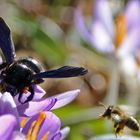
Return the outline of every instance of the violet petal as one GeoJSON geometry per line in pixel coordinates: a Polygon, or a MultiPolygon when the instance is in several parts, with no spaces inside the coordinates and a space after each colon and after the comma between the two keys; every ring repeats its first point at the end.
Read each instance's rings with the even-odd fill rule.
{"type": "Polygon", "coordinates": [[[140,15],[139,17],[140,9],[140,1],[138,0],[129,0],[127,6],[126,7],[125,14],[128,31],[129,30],[133,29],[132,28],[137,26],[138,25],[139,27],[140,21],[140,15]]]}
{"type": "Polygon", "coordinates": [[[120,58],[121,56],[121,58],[126,56],[131,53],[132,55],[135,51],[136,53],[136,51],[140,46],[140,39],[139,38],[140,34],[140,30],[136,29],[133,29],[132,31],[128,33],[124,39],[124,40],[119,48],[117,53],[120,58]]]}
{"type": "Polygon", "coordinates": [[[26,136],[21,133],[22,132],[17,131],[16,130],[13,134],[12,140],[27,140],[26,136]]]}
{"type": "Polygon", "coordinates": [[[57,100],[56,104],[51,108],[51,110],[59,108],[66,105],[67,104],[69,104],[71,102],[79,95],[80,91],[78,88],[77,90],[73,90],[69,91],[56,95],[52,97],[49,98],[56,98],[57,100]]]}
{"type": "Polygon", "coordinates": [[[114,51],[114,49],[115,49],[111,38],[108,33],[105,29],[102,23],[101,22],[96,20],[92,26],[91,33],[92,34],[91,37],[92,35],[91,41],[93,45],[93,47],[95,47],[98,51],[105,52],[105,53],[108,52],[108,53],[114,51]]]}
{"type": "Polygon", "coordinates": [[[61,132],[61,136],[60,140],[64,140],[68,135],[70,131],[70,128],[68,127],[64,127],[66,128],[61,129],[60,134],[61,132]]]}
{"type": "Polygon", "coordinates": [[[84,18],[82,14],[82,9],[80,6],[76,8],[78,9],[75,10],[75,18],[74,16],[75,20],[74,18],[75,24],[76,26],[78,31],[79,31],[80,34],[83,39],[84,40],[89,43],[90,41],[90,34],[86,25],[85,24],[84,18]]]}
{"type": "MultiPolygon", "coordinates": [[[[15,116],[17,120],[18,121],[19,121],[18,114],[15,102],[14,102],[13,98],[9,92],[5,92],[0,99],[0,115],[9,114],[11,114],[15,116]]],[[[20,127],[18,122],[16,128],[17,129],[21,128],[20,127]]]]}
{"type": "MultiPolygon", "coordinates": [[[[40,126],[39,131],[37,135],[37,136],[36,140],[40,140],[47,132],[49,133],[47,139],[48,140],[53,140],[51,139],[55,136],[53,135],[56,135],[60,130],[61,123],[60,120],[56,115],[51,112],[45,112],[46,116],[45,120],[44,120],[40,126]]],[[[33,121],[37,120],[37,119],[39,115],[38,113],[37,115],[33,116],[26,124],[22,131],[24,135],[25,133],[25,135],[27,134],[30,127],[33,121]]]]}
{"type": "Polygon", "coordinates": [[[2,130],[1,128],[0,135],[0,139],[3,140],[8,140],[8,138],[11,138],[13,132],[17,123],[16,120],[16,118],[12,115],[4,115],[0,117],[0,123],[2,130]]]}
{"type": "Polygon", "coordinates": [[[42,98],[46,93],[46,91],[38,85],[37,84],[33,84],[32,86],[34,90],[35,94],[33,100],[38,100],[42,98]]]}
{"type": "Polygon", "coordinates": [[[20,116],[29,117],[30,117],[37,114],[42,111],[46,110],[47,111],[51,109],[54,105],[56,103],[56,99],[54,98],[45,98],[47,99],[43,99],[39,101],[31,101],[29,102],[18,106],[17,108],[20,115],[20,116]]]}
{"type": "Polygon", "coordinates": [[[111,39],[112,38],[113,40],[114,36],[114,26],[113,17],[111,13],[111,10],[109,6],[109,2],[106,0],[95,0],[93,4],[94,4],[93,7],[93,13],[92,11],[93,15],[93,23],[94,25],[94,20],[97,20],[101,22],[108,33],[111,39]]]}

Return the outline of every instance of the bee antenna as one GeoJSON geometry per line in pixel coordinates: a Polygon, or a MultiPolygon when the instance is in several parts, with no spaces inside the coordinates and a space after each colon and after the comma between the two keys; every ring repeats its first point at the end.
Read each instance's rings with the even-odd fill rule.
{"type": "Polygon", "coordinates": [[[105,109],[106,111],[107,107],[101,102],[98,102],[98,105],[103,106],[105,109]]]}

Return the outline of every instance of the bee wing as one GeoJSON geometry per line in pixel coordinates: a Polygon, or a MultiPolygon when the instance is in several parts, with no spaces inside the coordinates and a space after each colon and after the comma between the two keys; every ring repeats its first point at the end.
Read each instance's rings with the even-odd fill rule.
{"type": "Polygon", "coordinates": [[[44,78],[62,78],[71,77],[75,77],[83,75],[85,75],[88,71],[82,67],[65,66],[62,67],[57,69],[52,70],[39,73],[35,74],[33,77],[33,79],[44,78]]]}
{"type": "Polygon", "coordinates": [[[126,113],[124,114],[132,115],[130,116],[135,116],[136,115],[139,110],[140,112],[140,109],[138,107],[127,105],[119,105],[118,107],[126,113]]]}
{"type": "Polygon", "coordinates": [[[3,53],[6,60],[6,63],[10,64],[13,60],[15,57],[15,52],[13,42],[11,35],[11,32],[9,28],[3,19],[0,17],[0,47],[3,53]]]}

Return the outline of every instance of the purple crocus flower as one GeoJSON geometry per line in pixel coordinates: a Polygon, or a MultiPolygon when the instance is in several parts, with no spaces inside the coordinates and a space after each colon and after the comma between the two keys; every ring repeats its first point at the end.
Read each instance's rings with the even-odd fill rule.
{"type": "Polygon", "coordinates": [[[114,53],[114,52],[120,57],[124,57],[130,53],[133,53],[140,45],[140,37],[139,39],[140,33],[140,15],[139,17],[140,9],[140,1],[138,0],[129,0],[125,10],[124,11],[117,19],[116,21],[113,20],[113,16],[110,9],[108,0],[94,0],[94,2],[92,14],[92,22],[90,27],[88,28],[85,23],[84,18],[82,14],[82,7],[77,7],[75,14],[75,20],[76,26],[81,35],[84,40],[99,51],[103,53],[114,53]]]}
{"type": "MultiPolygon", "coordinates": [[[[41,110],[36,111],[34,114],[32,113],[31,117],[28,117],[19,119],[19,109],[16,105],[10,93],[6,92],[2,95],[0,94],[1,95],[0,102],[0,120],[1,124],[3,127],[2,131],[0,133],[0,138],[4,140],[15,140],[19,137],[22,137],[19,139],[23,140],[25,139],[31,140],[29,139],[37,140],[41,140],[39,139],[46,140],[61,140],[65,138],[69,132],[69,128],[67,127],[61,130],[61,123],[59,118],[54,114],[52,112],[41,110]],[[20,125],[21,123],[21,127],[20,129],[20,125]],[[8,130],[8,134],[7,132],[8,130]]],[[[56,96],[56,97],[58,100],[57,106],[55,107],[54,105],[54,109],[55,108],[65,105],[67,100],[69,102],[68,98],[65,97],[66,94],[67,96],[71,93],[73,93],[71,91],[67,92],[67,93],[56,96]],[[60,104],[60,100],[58,99],[65,100],[62,104],[60,104]]],[[[79,90],[76,91],[79,92],[79,90]]]]}

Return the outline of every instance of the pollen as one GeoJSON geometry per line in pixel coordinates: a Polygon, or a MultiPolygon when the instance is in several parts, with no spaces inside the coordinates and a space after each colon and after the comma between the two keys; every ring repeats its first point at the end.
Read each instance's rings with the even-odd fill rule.
{"type": "Polygon", "coordinates": [[[28,93],[29,89],[30,88],[26,86],[25,88],[24,86],[23,93],[28,93]]]}
{"type": "Polygon", "coordinates": [[[43,137],[42,136],[41,140],[47,140],[47,139],[49,135],[49,131],[47,131],[43,137]]]}
{"type": "MultiPolygon", "coordinates": [[[[30,140],[36,140],[38,132],[39,132],[40,127],[42,123],[46,117],[46,116],[45,112],[41,112],[39,115],[37,120],[32,122],[32,123],[28,131],[27,135],[27,139],[30,140]]],[[[42,137],[45,138],[47,138],[49,134],[48,132],[42,137]]],[[[43,140],[45,139],[41,139],[43,140]]]]}
{"type": "Polygon", "coordinates": [[[117,17],[116,22],[116,34],[115,43],[116,49],[119,47],[123,40],[126,34],[126,20],[124,15],[121,15],[117,17]]]}
{"type": "Polygon", "coordinates": [[[27,136],[27,140],[33,140],[32,137],[32,132],[34,127],[36,123],[36,121],[33,121],[28,131],[27,136]]]}
{"type": "Polygon", "coordinates": [[[27,118],[23,118],[20,123],[20,127],[23,128],[25,125],[27,121],[27,118]]]}

